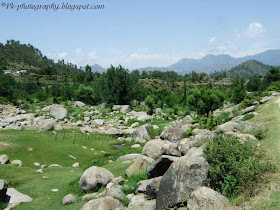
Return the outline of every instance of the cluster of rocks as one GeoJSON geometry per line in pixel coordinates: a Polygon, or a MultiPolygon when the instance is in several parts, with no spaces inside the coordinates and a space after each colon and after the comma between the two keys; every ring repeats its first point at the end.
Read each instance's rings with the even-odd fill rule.
{"type": "Polygon", "coordinates": [[[22,161],[20,160],[12,160],[11,162],[8,156],[9,155],[4,154],[2,155],[0,155],[0,164],[10,164],[15,165],[19,167],[23,166],[22,165],[22,161]]]}

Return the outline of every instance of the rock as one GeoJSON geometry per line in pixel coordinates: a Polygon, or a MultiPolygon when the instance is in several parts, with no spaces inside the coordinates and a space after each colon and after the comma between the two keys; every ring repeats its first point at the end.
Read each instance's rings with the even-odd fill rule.
{"type": "Polygon", "coordinates": [[[137,120],[144,122],[150,121],[151,117],[152,116],[150,116],[145,112],[138,112],[132,111],[131,113],[133,116],[137,118],[137,120]]]}
{"type": "Polygon", "coordinates": [[[203,129],[197,129],[197,128],[192,131],[192,136],[201,135],[210,135],[214,132],[209,131],[211,130],[203,129]]]}
{"type": "Polygon", "coordinates": [[[199,146],[201,142],[200,143],[201,135],[199,134],[194,137],[192,136],[189,138],[182,139],[179,143],[178,141],[178,148],[180,152],[184,155],[187,154],[187,153],[190,149],[194,147],[198,147],[199,146]]]}
{"type": "Polygon", "coordinates": [[[19,167],[23,166],[22,165],[22,161],[20,160],[14,160],[10,162],[12,163],[10,164],[17,165],[19,167]]]}
{"type": "Polygon", "coordinates": [[[39,169],[35,171],[37,172],[35,173],[43,173],[43,169],[39,169]]]}
{"type": "Polygon", "coordinates": [[[211,189],[206,187],[200,187],[193,191],[192,193],[189,200],[188,201],[188,205],[187,203],[188,210],[211,210],[224,209],[229,203],[228,199],[226,197],[211,189]]]}
{"type": "Polygon", "coordinates": [[[179,152],[177,144],[172,142],[166,141],[162,148],[161,149],[161,154],[166,155],[168,155],[180,157],[181,155],[181,153],[179,152]]]}
{"type": "Polygon", "coordinates": [[[248,140],[253,141],[257,141],[257,138],[250,134],[243,134],[235,132],[230,131],[223,134],[228,137],[235,137],[243,141],[248,140]]]}
{"type": "Polygon", "coordinates": [[[98,193],[96,192],[94,193],[87,194],[82,197],[82,200],[89,200],[95,198],[99,197],[98,196],[98,193]]]}
{"type": "Polygon", "coordinates": [[[116,160],[123,160],[136,159],[141,156],[143,155],[140,154],[126,154],[128,155],[121,156],[116,160]]]}
{"type": "Polygon", "coordinates": [[[130,147],[132,148],[140,148],[142,146],[139,144],[135,144],[130,147]]]}
{"type": "Polygon", "coordinates": [[[53,119],[55,120],[49,120],[39,129],[42,131],[49,131],[54,129],[54,126],[57,121],[58,120],[53,119]]]}
{"type": "Polygon", "coordinates": [[[81,210],[110,210],[108,209],[117,210],[123,210],[125,209],[122,205],[119,200],[115,199],[114,198],[110,196],[106,196],[106,197],[96,199],[89,201],[85,204],[82,206],[81,210]]]}
{"type": "Polygon", "coordinates": [[[35,162],[34,165],[36,166],[40,166],[40,163],[35,162]]]}
{"type": "Polygon", "coordinates": [[[238,128],[239,125],[238,122],[230,121],[228,122],[227,122],[221,125],[217,126],[216,132],[219,133],[224,133],[230,131],[232,131],[238,128]]]}
{"type": "Polygon", "coordinates": [[[161,114],[163,112],[161,108],[156,108],[155,111],[156,114],[161,114]]]}
{"type": "Polygon", "coordinates": [[[75,101],[74,103],[74,107],[84,107],[85,105],[86,104],[80,101],[75,101]]]}
{"type": "Polygon", "coordinates": [[[63,125],[57,124],[54,125],[54,130],[63,130],[65,129],[61,126],[63,125]]]}
{"type": "Polygon", "coordinates": [[[159,190],[160,184],[162,177],[162,176],[154,178],[153,178],[151,182],[147,185],[146,189],[146,193],[149,197],[154,198],[155,198],[156,200],[157,196],[159,190]]]}
{"type": "Polygon", "coordinates": [[[164,155],[163,155],[159,157],[154,164],[149,167],[147,171],[147,178],[151,179],[152,178],[156,177],[163,176],[173,162],[179,158],[177,157],[170,156],[164,155]]]}
{"type": "Polygon", "coordinates": [[[8,129],[20,131],[25,130],[25,127],[22,125],[11,124],[7,126],[4,128],[8,129]]]}
{"type": "Polygon", "coordinates": [[[58,164],[52,164],[48,166],[48,168],[57,167],[62,168],[62,166],[58,164]]]}
{"type": "Polygon", "coordinates": [[[86,133],[91,133],[95,131],[94,129],[88,126],[84,126],[86,127],[81,127],[80,129],[81,133],[85,134],[86,133]]]}
{"type": "Polygon", "coordinates": [[[99,105],[99,109],[106,109],[107,105],[106,103],[103,103],[99,105]]]}
{"type": "Polygon", "coordinates": [[[152,125],[153,129],[159,129],[159,126],[157,125],[152,125]]]}
{"type": "Polygon", "coordinates": [[[22,104],[18,107],[21,109],[25,109],[23,110],[29,109],[29,105],[25,103],[23,104],[22,104]]]}
{"type": "Polygon", "coordinates": [[[134,128],[129,128],[124,130],[123,129],[123,134],[133,135],[136,131],[136,129],[134,128]]]}
{"type": "Polygon", "coordinates": [[[260,104],[266,103],[268,101],[272,99],[276,98],[276,96],[267,96],[261,99],[263,100],[260,100],[260,104]]]}
{"type": "Polygon", "coordinates": [[[122,186],[118,184],[109,183],[106,188],[105,191],[105,196],[111,196],[118,199],[122,200],[125,199],[125,195],[122,190],[122,186]]]}
{"type": "Polygon", "coordinates": [[[194,190],[203,185],[206,180],[209,166],[205,158],[199,155],[201,150],[202,149],[196,148],[198,149],[192,149],[191,153],[189,152],[184,156],[179,158],[173,162],[169,168],[163,176],[160,183],[160,187],[158,193],[156,206],[156,210],[161,210],[166,207],[172,207],[181,202],[181,201],[190,197],[190,195],[194,190]]]}
{"type": "Polygon", "coordinates": [[[52,192],[59,192],[59,189],[51,189],[52,192]]]}
{"type": "Polygon", "coordinates": [[[156,205],[156,201],[154,200],[150,200],[146,199],[144,194],[139,194],[132,197],[128,206],[128,210],[154,210],[156,205]]]}
{"type": "Polygon", "coordinates": [[[161,150],[165,144],[165,141],[158,139],[154,140],[151,140],[145,144],[143,150],[142,149],[142,154],[154,159],[156,159],[162,155],[161,152],[162,152],[161,150]]]}
{"type": "Polygon", "coordinates": [[[105,132],[105,134],[110,135],[122,135],[122,131],[120,129],[114,128],[112,128],[108,130],[105,132]]]}
{"type": "Polygon", "coordinates": [[[139,157],[138,157],[136,161],[126,170],[126,175],[129,176],[133,174],[137,174],[142,172],[146,172],[147,168],[151,165],[154,164],[155,161],[152,159],[144,155],[143,155],[139,157]]]}
{"type": "Polygon", "coordinates": [[[6,164],[10,162],[9,159],[9,157],[5,154],[1,155],[0,156],[0,164],[6,164]]]}
{"type": "Polygon", "coordinates": [[[63,203],[63,205],[75,203],[77,200],[77,196],[73,194],[69,194],[67,195],[63,198],[62,205],[63,203]]]}
{"type": "Polygon", "coordinates": [[[174,125],[168,126],[164,129],[160,136],[161,139],[163,140],[167,140],[173,142],[177,142],[184,138],[184,135],[186,131],[190,128],[191,128],[192,124],[189,123],[185,121],[183,121],[174,125]]]}
{"type": "Polygon", "coordinates": [[[6,193],[8,188],[8,184],[7,183],[5,180],[0,180],[0,203],[2,200],[3,202],[6,196],[6,193]]]}
{"type": "Polygon", "coordinates": [[[15,189],[13,188],[8,188],[6,195],[9,197],[9,202],[7,208],[8,209],[13,208],[17,205],[21,203],[30,202],[33,200],[31,197],[22,193],[21,193],[15,189]]]}
{"type": "Polygon", "coordinates": [[[53,104],[52,106],[51,104],[50,111],[49,109],[50,116],[54,117],[56,119],[62,119],[68,116],[68,111],[62,106],[57,104],[53,104]]]}
{"type": "Polygon", "coordinates": [[[149,180],[144,180],[140,181],[137,183],[138,187],[136,191],[138,193],[146,193],[146,191],[147,185],[151,183],[152,181],[152,179],[147,179],[149,180]]]}
{"type": "Polygon", "coordinates": [[[121,185],[122,184],[126,181],[125,180],[122,176],[118,176],[120,177],[117,177],[111,180],[110,183],[117,184],[121,185]]]}
{"type": "Polygon", "coordinates": [[[104,120],[100,119],[97,119],[93,120],[93,123],[97,125],[102,126],[104,124],[104,120]]]}
{"type": "Polygon", "coordinates": [[[79,168],[80,164],[77,162],[73,164],[72,167],[75,168],[79,168]]]}
{"type": "Polygon", "coordinates": [[[193,119],[190,115],[186,115],[185,118],[183,118],[184,121],[188,121],[189,122],[193,121],[193,119]]]}
{"type": "Polygon", "coordinates": [[[242,113],[242,115],[244,115],[251,112],[255,111],[256,107],[257,106],[253,105],[251,106],[246,108],[241,111],[242,113]]]}
{"type": "Polygon", "coordinates": [[[130,106],[128,105],[121,105],[121,107],[120,111],[123,113],[127,113],[131,111],[130,106]]]}
{"type": "Polygon", "coordinates": [[[42,111],[49,112],[51,108],[51,105],[50,105],[48,106],[47,106],[41,109],[42,111]]]}
{"type": "Polygon", "coordinates": [[[148,129],[147,130],[148,126],[146,125],[142,125],[144,126],[140,126],[139,129],[138,127],[134,133],[134,138],[136,142],[146,142],[144,141],[149,140],[151,139],[148,129]]]}
{"type": "Polygon", "coordinates": [[[132,124],[131,125],[132,128],[137,127],[140,125],[139,122],[136,122],[132,124]]]}
{"type": "Polygon", "coordinates": [[[85,191],[89,192],[90,191],[96,191],[100,188],[107,185],[114,177],[114,176],[111,172],[104,168],[93,166],[85,170],[80,179],[79,184],[80,188],[85,191]]]}

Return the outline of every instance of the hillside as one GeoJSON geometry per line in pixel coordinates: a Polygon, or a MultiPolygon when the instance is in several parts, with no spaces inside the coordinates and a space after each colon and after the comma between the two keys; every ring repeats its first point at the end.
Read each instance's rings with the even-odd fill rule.
{"type": "Polygon", "coordinates": [[[229,75],[233,76],[236,75],[247,77],[254,75],[264,76],[268,70],[269,68],[269,66],[255,60],[249,60],[229,70],[228,71],[229,75]]]}

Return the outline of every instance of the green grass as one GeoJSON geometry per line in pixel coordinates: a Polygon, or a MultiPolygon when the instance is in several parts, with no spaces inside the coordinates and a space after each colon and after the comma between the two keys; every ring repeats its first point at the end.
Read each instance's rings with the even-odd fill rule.
{"type": "Polygon", "coordinates": [[[24,164],[20,168],[10,164],[4,165],[0,165],[0,177],[8,182],[9,187],[13,187],[19,191],[33,197],[33,202],[21,204],[15,209],[80,209],[85,202],[81,200],[74,204],[63,206],[61,201],[65,195],[72,193],[80,196],[84,193],[79,189],[78,182],[84,170],[93,165],[101,166],[111,171],[116,176],[124,176],[126,168],[132,164],[122,164],[123,161],[115,161],[110,164],[109,160],[115,160],[122,155],[132,153],[141,153],[143,147],[136,149],[131,149],[131,143],[125,143],[125,146],[121,148],[115,148],[115,144],[123,143],[115,139],[117,138],[99,134],[84,135],[76,130],[59,131],[57,135],[47,132],[39,132],[32,130],[18,131],[0,130],[0,142],[8,143],[10,145],[4,147],[0,145],[0,154],[7,154],[11,160],[16,159],[20,159],[24,164]],[[42,164],[48,165],[56,163],[64,167],[61,168],[45,168],[43,174],[34,173],[39,168],[34,165],[35,162],[42,164]],[[72,164],[76,162],[80,162],[80,168],[72,168],[72,164]],[[59,190],[59,192],[51,192],[54,188],[59,190]],[[69,155],[78,158],[74,161],[69,155]],[[42,179],[43,175],[49,177],[48,179],[42,179]],[[34,148],[30,152],[28,148],[34,148]],[[82,146],[86,146],[85,150],[82,146]],[[94,147],[94,150],[89,150],[94,147]]]}

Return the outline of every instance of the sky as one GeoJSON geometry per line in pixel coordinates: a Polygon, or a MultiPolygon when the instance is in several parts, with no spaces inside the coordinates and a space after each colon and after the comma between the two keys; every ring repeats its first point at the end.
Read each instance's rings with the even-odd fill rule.
{"type": "Polygon", "coordinates": [[[112,65],[122,65],[126,68],[133,69],[150,66],[165,67],[177,62],[183,58],[194,58],[198,59],[208,54],[228,54],[234,57],[239,57],[256,54],[269,49],[280,49],[280,29],[279,25],[280,15],[279,11],[280,5],[279,0],[187,0],[0,0],[0,42],[4,43],[10,39],[18,40],[22,43],[30,43],[48,57],[55,60],[62,59],[80,66],[98,64],[106,68],[112,65]],[[7,8],[11,3],[18,5],[24,4],[40,5],[53,4],[60,5],[64,4],[73,5],[87,4],[94,5],[104,5],[104,9],[72,11],[66,10],[46,10],[19,9],[19,10],[7,8]]]}

